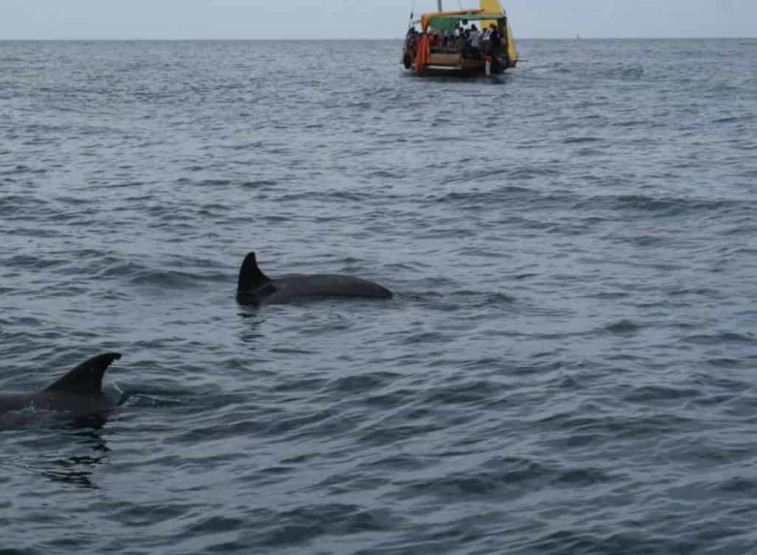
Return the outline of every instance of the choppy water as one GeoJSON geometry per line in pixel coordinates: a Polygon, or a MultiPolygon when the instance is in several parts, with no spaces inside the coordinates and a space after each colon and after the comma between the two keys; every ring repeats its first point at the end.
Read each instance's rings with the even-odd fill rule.
{"type": "Polygon", "coordinates": [[[757,41],[522,41],[523,64],[503,80],[424,81],[402,75],[397,42],[0,43],[0,390],[41,388],[67,368],[103,350],[125,354],[107,375],[107,390],[124,402],[102,427],[44,424],[0,431],[0,548],[15,553],[576,553],[749,553],[757,551],[757,306],[757,41]],[[270,276],[301,272],[346,273],[376,280],[398,293],[392,302],[335,301],[247,309],[234,302],[236,271],[250,249],[270,276]]]}

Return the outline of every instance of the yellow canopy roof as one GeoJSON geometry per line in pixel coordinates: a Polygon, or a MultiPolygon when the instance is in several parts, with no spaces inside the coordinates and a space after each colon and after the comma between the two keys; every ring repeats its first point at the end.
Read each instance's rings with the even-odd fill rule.
{"type": "Polygon", "coordinates": [[[471,10],[452,11],[436,12],[432,12],[426,13],[421,15],[421,24],[424,32],[428,29],[429,22],[432,17],[447,16],[454,16],[472,14],[478,14],[483,13],[484,10],[478,9],[469,9],[471,10]]]}

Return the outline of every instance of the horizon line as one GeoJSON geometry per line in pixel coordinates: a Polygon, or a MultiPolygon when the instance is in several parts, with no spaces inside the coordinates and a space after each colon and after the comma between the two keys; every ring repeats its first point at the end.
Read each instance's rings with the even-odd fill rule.
{"type": "MultiPolygon", "coordinates": [[[[304,38],[299,37],[293,38],[194,38],[189,37],[185,38],[0,38],[0,43],[15,42],[188,42],[192,41],[197,42],[290,42],[294,41],[305,42],[350,41],[403,41],[404,37],[374,38],[304,38]]],[[[516,41],[529,40],[581,41],[586,40],[715,40],[757,40],[757,36],[696,36],[674,37],[653,36],[647,37],[625,37],[621,36],[613,37],[574,36],[556,37],[521,37],[515,36],[516,41]]]]}

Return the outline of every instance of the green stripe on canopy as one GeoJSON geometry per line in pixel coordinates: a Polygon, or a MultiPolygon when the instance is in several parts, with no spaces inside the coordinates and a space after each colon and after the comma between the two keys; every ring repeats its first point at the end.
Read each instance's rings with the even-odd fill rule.
{"type": "Polygon", "coordinates": [[[468,14],[444,15],[433,16],[429,18],[429,26],[436,29],[447,31],[453,31],[457,26],[459,21],[501,20],[506,19],[506,15],[501,13],[472,13],[468,14]]]}

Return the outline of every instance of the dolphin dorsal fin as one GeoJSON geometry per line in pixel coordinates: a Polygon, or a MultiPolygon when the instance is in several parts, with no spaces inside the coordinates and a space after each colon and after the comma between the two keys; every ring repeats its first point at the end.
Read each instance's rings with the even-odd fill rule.
{"type": "Polygon", "coordinates": [[[267,284],[271,281],[266,275],[262,273],[258,266],[254,252],[250,252],[246,257],[243,263],[239,274],[237,291],[240,292],[252,291],[261,287],[267,284]]]}
{"type": "Polygon", "coordinates": [[[120,353],[105,353],[94,357],[79,365],[70,371],[47,388],[48,391],[68,392],[82,394],[96,394],[101,392],[102,382],[103,375],[112,362],[121,358],[120,353]]]}

